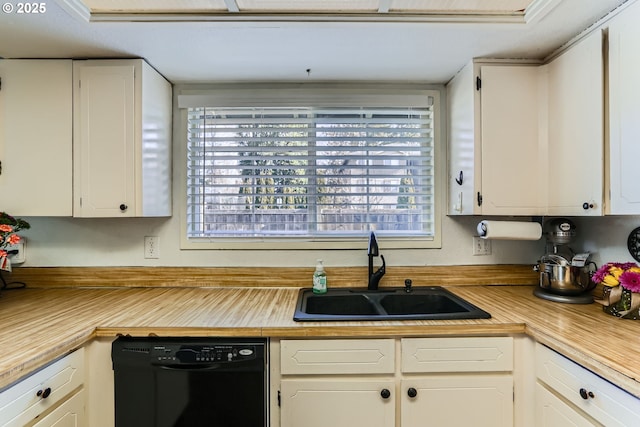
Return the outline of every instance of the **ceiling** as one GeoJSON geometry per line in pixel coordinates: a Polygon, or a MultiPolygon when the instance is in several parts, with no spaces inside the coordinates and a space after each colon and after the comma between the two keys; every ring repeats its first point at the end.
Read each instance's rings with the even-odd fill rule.
{"type": "Polygon", "coordinates": [[[18,14],[16,10],[0,12],[0,58],[60,58],[143,57],[173,83],[269,81],[288,82],[363,81],[445,83],[467,62],[474,57],[543,59],[627,0],[289,0],[110,0],[50,0],[45,2],[46,10],[39,14],[18,14]]]}

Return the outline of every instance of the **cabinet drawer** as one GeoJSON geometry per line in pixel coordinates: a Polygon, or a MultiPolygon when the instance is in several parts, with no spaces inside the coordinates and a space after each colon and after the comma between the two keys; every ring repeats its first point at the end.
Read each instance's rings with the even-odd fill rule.
{"type": "Polygon", "coordinates": [[[513,337],[480,337],[478,338],[407,338],[401,340],[401,347],[402,361],[401,370],[405,373],[436,372],[497,372],[513,370],[513,337]]]}
{"type": "Polygon", "coordinates": [[[338,339],[334,340],[281,340],[281,371],[282,375],[293,374],[342,374],[346,373],[367,374],[393,373],[395,368],[395,341],[391,339],[371,339],[361,340],[338,339]]]}
{"type": "Polygon", "coordinates": [[[599,422],[608,426],[617,426],[624,427],[640,425],[640,400],[579,365],[573,362],[541,344],[536,344],[536,374],[538,379],[546,384],[562,396],[599,422]],[[581,389],[585,394],[586,399],[581,396],[581,389]]]}
{"type": "Polygon", "coordinates": [[[35,418],[44,411],[53,406],[78,387],[84,383],[84,350],[80,349],[49,365],[0,393],[0,419],[3,427],[22,426],[35,418]],[[47,396],[43,398],[45,391],[47,396]]]}

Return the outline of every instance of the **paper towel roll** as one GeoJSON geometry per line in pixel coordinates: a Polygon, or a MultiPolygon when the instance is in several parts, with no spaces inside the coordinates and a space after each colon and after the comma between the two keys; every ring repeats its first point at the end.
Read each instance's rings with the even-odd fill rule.
{"type": "Polygon", "coordinates": [[[488,239],[517,240],[539,240],[542,235],[542,228],[541,224],[534,222],[505,221],[482,220],[477,227],[478,234],[481,238],[488,239]]]}

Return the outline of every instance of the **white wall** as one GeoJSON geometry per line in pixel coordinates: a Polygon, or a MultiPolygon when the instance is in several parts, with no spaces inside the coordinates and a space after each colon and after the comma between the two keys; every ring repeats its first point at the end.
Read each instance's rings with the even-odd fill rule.
{"type": "Polygon", "coordinates": [[[627,239],[631,231],[640,226],[640,216],[613,216],[601,218],[594,217],[582,218],[573,218],[577,228],[577,236],[574,250],[580,249],[593,254],[592,258],[598,266],[607,262],[636,262],[627,249],[627,239]]]}
{"type": "MultiPolygon", "coordinates": [[[[366,238],[363,238],[362,250],[340,251],[267,251],[261,252],[221,250],[180,250],[180,220],[177,215],[171,218],[105,219],[46,218],[26,218],[33,227],[21,233],[27,238],[26,262],[23,266],[276,266],[285,267],[314,266],[316,258],[322,258],[327,266],[366,266],[366,238]],[[160,258],[156,260],[144,259],[143,248],[145,235],[160,236],[160,258]]],[[[409,250],[386,250],[381,242],[381,251],[390,267],[395,266],[498,264],[534,264],[544,250],[544,241],[492,241],[492,256],[472,256],[472,237],[480,217],[449,217],[443,216],[443,236],[441,249],[409,250]]],[[[629,217],[573,218],[577,226],[578,237],[571,246],[577,252],[584,251],[591,252],[597,265],[611,261],[634,261],[626,248],[627,237],[632,230],[640,226],[640,216],[629,217]]]]}
{"type": "MultiPolygon", "coordinates": [[[[58,218],[27,218],[32,228],[21,233],[27,238],[26,261],[25,266],[278,266],[282,267],[313,266],[317,258],[322,258],[326,266],[366,266],[366,235],[363,239],[362,250],[318,251],[280,251],[180,250],[180,220],[177,214],[171,218],[101,219],[58,218]],[[159,236],[160,258],[156,260],[144,259],[144,238],[147,234],[159,236]]],[[[480,264],[534,264],[544,248],[543,242],[492,241],[492,256],[472,256],[472,237],[480,218],[451,218],[444,216],[442,249],[408,250],[385,250],[382,238],[379,244],[388,266],[455,265],[480,264]]]]}

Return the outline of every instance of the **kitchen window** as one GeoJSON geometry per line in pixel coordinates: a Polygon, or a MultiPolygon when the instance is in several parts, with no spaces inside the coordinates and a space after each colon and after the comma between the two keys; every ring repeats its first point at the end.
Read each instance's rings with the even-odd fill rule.
{"type": "Polygon", "coordinates": [[[331,247],[348,247],[374,229],[380,238],[396,241],[397,247],[415,247],[407,241],[436,244],[439,220],[436,208],[437,191],[436,164],[439,107],[437,91],[409,91],[405,89],[389,94],[363,91],[321,92],[302,97],[298,90],[268,91],[268,100],[258,91],[256,98],[244,91],[238,96],[222,94],[179,96],[179,103],[186,107],[186,238],[188,242],[215,242],[223,246],[259,243],[258,247],[316,247],[323,242],[331,247]]]}

